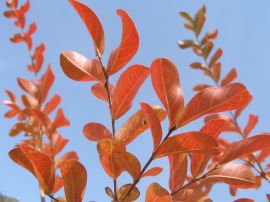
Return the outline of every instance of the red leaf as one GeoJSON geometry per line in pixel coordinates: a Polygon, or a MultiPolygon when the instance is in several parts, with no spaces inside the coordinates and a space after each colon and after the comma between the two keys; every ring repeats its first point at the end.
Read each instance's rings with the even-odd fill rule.
{"type": "Polygon", "coordinates": [[[11,91],[7,90],[5,90],[6,93],[11,101],[15,103],[17,102],[17,98],[16,97],[11,91]]]}
{"type": "Polygon", "coordinates": [[[33,115],[39,123],[43,126],[45,134],[49,137],[51,137],[53,135],[54,131],[55,128],[52,127],[52,123],[51,121],[44,113],[37,109],[32,109],[31,111],[33,115]]]}
{"type": "Polygon", "coordinates": [[[21,78],[17,78],[18,84],[20,88],[31,95],[35,96],[36,95],[38,91],[38,87],[37,86],[34,82],[27,79],[21,78]]]}
{"type": "Polygon", "coordinates": [[[21,6],[20,9],[21,12],[24,13],[28,12],[30,8],[30,0],[27,0],[26,3],[21,6]]]}
{"type": "Polygon", "coordinates": [[[153,177],[158,175],[164,170],[160,167],[154,167],[150,169],[145,172],[141,177],[141,178],[146,177],[153,177]]]}
{"type": "Polygon", "coordinates": [[[150,128],[154,144],[153,151],[155,151],[159,145],[161,141],[162,137],[162,130],[159,119],[157,115],[150,105],[149,105],[146,103],[141,103],[141,107],[142,109],[147,122],[150,128]]]}
{"type": "Polygon", "coordinates": [[[76,0],[68,0],[80,16],[88,30],[88,31],[92,38],[97,56],[101,56],[102,55],[104,51],[105,41],[104,37],[104,33],[102,25],[100,21],[96,15],[89,7],[82,3],[76,0]]]}
{"type": "Polygon", "coordinates": [[[24,41],[25,41],[25,37],[21,34],[14,34],[16,35],[12,35],[10,38],[10,41],[14,43],[20,43],[24,41]]]}
{"type": "Polygon", "coordinates": [[[157,95],[165,108],[167,112],[170,123],[170,128],[174,127],[177,122],[179,121],[180,117],[183,112],[184,108],[184,101],[183,94],[182,90],[180,86],[180,82],[177,67],[169,60],[165,58],[158,58],[153,61],[151,65],[151,76],[152,84],[155,90],[157,95]]]}
{"type": "Polygon", "coordinates": [[[173,192],[177,190],[182,186],[185,181],[187,175],[188,167],[187,154],[175,154],[169,156],[170,170],[169,185],[171,192],[173,192]]]}
{"type": "Polygon", "coordinates": [[[68,119],[66,117],[63,112],[63,109],[61,108],[59,108],[56,113],[56,115],[55,119],[53,123],[53,127],[56,128],[65,127],[70,125],[70,123],[68,119]]]}
{"type": "MultiPolygon", "coordinates": [[[[122,143],[126,145],[130,143],[137,137],[142,133],[149,127],[147,122],[146,122],[144,114],[142,110],[139,110],[133,115],[122,125],[120,129],[117,133],[115,137],[116,139],[121,141],[122,143]]],[[[166,116],[166,112],[163,109],[156,105],[152,105],[154,106],[151,106],[157,115],[159,119],[160,122],[164,120],[166,116]]]]}
{"type": "Polygon", "coordinates": [[[37,24],[34,22],[35,23],[31,23],[28,30],[28,34],[31,35],[36,32],[37,28],[37,24]]]}
{"type": "Polygon", "coordinates": [[[117,48],[111,53],[108,64],[107,70],[106,70],[109,75],[111,75],[117,72],[131,60],[136,53],[138,49],[139,45],[139,36],[135,26],[132,20],[124,10],[119,9],[118,8],[117,13],[121,18],[122,22],[122,33],[121,42],[118,48],[117,48]]]}
{"type": "Polygon", "coordinates": [[[53,73],[50,65],[49,65],[46,71],[42,77],[41,80],[41,84],[40,88],[41,94],[41,102],[43,103],[46,99],[50,89],[51,89],[52,86],[54,82],[55,78],[54,74],[53,73]]]}
{"type": "Polygon", "coordinates": [[[248,122],[244,129],[243,133],[246,138],[257,124],[258,122],[258,116],[251,114],[250,113],[248,122]]]}
{"type": "Polygon", "coordinates": [[[242,189],[251,188],[255,186],[256,184],[256,178],[253,174],[251,170],[248,166],[232,162],[229,162],[217,169],[212,172],[210,172],[205,180],[205,182],[209,183],[209,181],[214,182],[222,182],[242,189]]]}
{"type": "Polygon", "coordinates": [[[236,118],[240,116],[241,114],[250,103],[252,101],[253,97],[251,94],[250,96],[247,100],[247,103],[242,107],[234,111],[236,112],[234,113],[236,118]]]}
{"type": "Polygon", "coordinates": [[[138,179],[141,170],[141,166],[140,163],[136,157],[131,153],[127,152],[123,152],[121,153],[115,153],[117,160],[118,158],[118,163],[121,165],[123,170],[128,172],[130,174],[134,181],[138,179]]]}
{"type": "Polygon", "coordinates": [[[252,199],[245,198],[241,198],[239,199],[232,201],[234,202],[256,202],[252,199]]]}
{"type": "Polygon", "coordinates": [[[27,158],[28,158],[32,165],[35,175],[38,180],[41,187],[44,192],[49,194],[52,193],[55,179],[54,166],[53,160],[47,155],[43,153],[40,152],[32,147],[21,145],[20,148],[27,158]]]}
{"type": "Polygon", "coordinates": [[[145,202],[171,202],[171,198],[167,190],[162,187],[158,184],[157,183],[153,183],[147,188],[145,202]]]}
{"type": "Polygon", "coordinates": [[[18,4],[18,0],[6,0],[6,3],[7,7],[12,9],[17,8],[18,4]]]}
{"type": "Polygon", "coordinates": [[[132,104],[134,98],[139,89],[149,74],[149,70],[147,67],[140,65],[132,65],[126,70],[122,73],[116,85],[116,86],[112,103],[112,115],[114,120],[118,119],[119,118],[127,112],[130,108],[132,104]]]}
{"type": "Polygon", "coordinates": [[[221,56],[222,56],[223,52],[221,49],[218,49],[215,53],[211,58],[209,65],[211,67],[218,61],[221,56]]]}
{"type": "Polygon", "coordinates": [[[178,127],[183,126],[192,121],[202,116],[207,114],[220,112],[234,110],[242,107],[246,104],[248,99],[250,95],[245,86],[239,83],[235,83],[222,87],[210,87],[201,91],[190,100],[185,109],[183,116],[179,122],[178,127]]]}
{"type": "MultiPolygon", "coordinates": [[[[108,95],[106,88],[104,87],[104,83],[100,82],[99,82],[95,84],[91,87],[91,90],[93,94],[94,95],[99,99],[103,100],[107,102],[109,102],[108,95]]],[[[114,95],[114,87],[113,85],[109,83],[109,92],[112,99],[114,95]]]]}
{"type": "Polygon", "coordinates": [[[61,177],[60,179],[60,177],[56,175],[55,180],[54,187],[52,193],[53,194],[54,194],[60,190],[63,186],[63,181],[61,177]]]}
{"type": "Polygon", "coordinates": [[[59,95],[55,94],[46,104],[43,110],[43,113],[47,115],[48,115],[55,110],[60,103],[61,101],[61,97],[59,95]]]}
{"type": "Polygon", "coordinates": [[[61,173],[63,181],[66,199],[69,202],[82,202],[85,190],[87,179],[87,172],[83,165],[79,162],[76,160],[65,160],[60,166],[61,173]]]}
{"type": "Polygon", "coordinates": [[[83,131],[84,135],[88,140],[93,141],[99,141],[103,139],[109,138],[110,140],[112,137],[112,135],[110,131],[103,125],[99,123],[88,123],[84,126],[83,131]]]}
{"type": "Polygon", "coordinates": [[[49,156],[54,157],[62,151],[65,146],[69,141],[69,140],[63,137],[59,134],[58,133],[54,133],[51,139],[51,142],[46,144],[45,145],[44,152],[49,155],[49,156]]]}
{"type": "Polygon", "coordinates": [[[104,74],[102,68],[100,64],[96,59],[92,61],[80,54],[76,52],[72,51],[66,51],[61,53],[60,58],[60,64],[62,68],[62,69],[66,76],[73,80],[78,81],[84,82],[85,81],[99,81],[103,82],[105,79],[104,74]]]}
{"type": "Polygon", "coordinates": [[[230,83],[237,78],[237,72],[235,68],[234,68],[222,79],[221,84],[222,86],[226,85],[230,83]]]}
{"type": "Polygon", "coordinates": [[[231,161],[242,156],[247,155],[256,151],[261,150],[267,147],[269,147],[270,143],[270,134],[269,134],[263,133],[265,134],[262,134],[250,137],[237,142],[233,142],[225,151],[223,157],[220,162],[221,163],[223,164],[231,161]]]}
{"type": "Polygon", "coordinates": [[[203,135],[199,132],[187,132],[181,134],[175,135],[172,137],[167,138],[159,148],[155,156],[157,158],[170,155],[173,154],[181,153],[198,152],[204,152],[208,153],[215,152],[217,148],[217,143],[215,139],[209,136],[205,135],[203,135]]]}

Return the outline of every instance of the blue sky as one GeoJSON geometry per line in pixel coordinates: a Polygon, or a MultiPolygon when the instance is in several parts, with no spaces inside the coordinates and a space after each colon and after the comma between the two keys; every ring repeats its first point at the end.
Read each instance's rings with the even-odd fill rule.
{"type": "MultiPolygon", "coordinates": [[[[253,102],[240,120],[240,124],[245,125],[249,113],[259,114],[260,121],[253,133],[270,132],[269,118],[270,114],[270,92],[269,87],[270,59],[270,2],[266,0],[255,1],[223,0],[218,1],[208,0],[178,0],[164,1],[150,0],[146,1],[116,0],[87,0],[83,1],[94,10],[102,22],[105,30],[106,43],[104,61],[108,58],[111,50],[118,46],[121,34],[121,25],[120,18],[115,14],[116,9],[121,8],[127,11],[135,22],[140,35],[140,47],[138,53],[129,64],[139,63],[148,66],[155,57],[167,57],[173,60],[178,66],[186,103],[194,93],[191,88],[200,82],[207,81],[200,73],[190,69],[188,65],[196,59],[190,51],[180,50],[177,45],[178,40],[193,37],[190,33],[183,28],[184,21],[178,15],[179,11],[186,11],[192,14],[204,4],[208,7],[206,29],[219,28],[219,36],[215,47],[222,47],[225,55],[222,57],[223,73],[228,72],[232,67],[236,67],[239,74],[238,81],[243,82],[254,96],[253,102]]],[[[105,104],[90,95],[90,83],[78,83],[70,80],[63,74],[59,64],[59,53],[64,50],[72,50],[77,51],[91,58],[94,57],[93,45],[88,33],[80,19],[67,1],[32,1],[31,10],[27,17],[28,22],[35,20],[38,24],[38,31],[34,36],[34,41],[38,43],[42,42],[46,44],[46,64],[50,63],[56,76],[56,81],[51,93],[59,93],[62,97],[62,106],[72,125],[62,130],[62,134],[71,140],[65,151],[76,149],[81,159],[88,171],[88,183],[84,201],[94,200],[98,202],[109,201],[104,192],[104,187],[113,185],[111,180],[102,169],[98,159],[95,143],[87,141],[82,134],[82,128],[86,122],[101,122],[110,128],[109,112],[105,104]]],[[[0,192],[4,194],[19,198],[21,202],[38,201],[39,197],[37,182],[31,174],[15,164],[8,158],[7,153],[21,138],[9,138],[8,132],[14,121],[1,118],[7,108],[0,105],[0,124],[1,128],[0,145],[0,192]]],[[[26,65],[30,62],[24,45],[12,45],[7,38],[16,31],[11,22],[0,15],[1,30],[0,37],[0,100],[7,99],[2,90],[8,89],[20,95],[16,82],[16,77],[22,77],[33,78],[30,74],[26,72],[26,65]]],[[[129,112],[116,123],[117,128],[133,113],[139,109],[139,103],[143,101],[152,104],[160,104],[151,86],[150,79],[148,79],[136,97],[133,107],[129,112]]],[[[135,153],[144,165],[150,155],[152,142],[150,133],[146,132],[129,146],[128,150],[135,153]]],[[[168,167],[166,158],[153,162],[153,166],[161,164],[165,171],[158,177],[143,180],[138,187],[142,190],[140,201],[144,200],[144,190],[153,181],[159,182],[162,186],[167,187],[168,167]]],[[[214,201],[226,202],[235,199],[229,196],[227,185],[216,185],[210,195],[214,201]]],[[[250,197],[260,201],[266,201],[265,194],[269,188],[270,184],[264,184],[260,190],[239,191],[238,197],[250,197]]],[[[202,126],[202,121],[191,124],[180,131],[195,130],[202,126]]],[[[129,175],[125,174],[119,179],[122,183],[131,181],[129,175]]],[[[0,14],[5,10],[4,2],[0,4],[0,14]]],[[[228,138],[234,139],[235,135],[227,134],[228,138]]],[[[111,80],[114,82],[119,73],[111,80]]],[[[166,129],[167,123],[163,123],[166,129]]]]}

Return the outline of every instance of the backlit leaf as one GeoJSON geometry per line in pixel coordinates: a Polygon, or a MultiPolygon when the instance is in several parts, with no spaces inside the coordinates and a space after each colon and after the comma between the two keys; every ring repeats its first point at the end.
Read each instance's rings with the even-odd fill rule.
{"type": "Polygon", "coordinates": [[[234,80],[235,80],[237,76],[237,72],[235,68],[234,68],[222,79],[221,83],[222,87],[224,85],[226,85],[230,83],[234,80]]]}
{"type": "Polygon", "coordinates": [[[174,194],[172,198],[173,202],[212,202],[212,200],[205,194],[197,190],[193,189],[184,189],[174,194]]]}
{"type": "Polygon", "coordinates": [[[171,202],[171,198],[167,190],[162,187],[158,184],[157,183],[153,183],[147,188],[145,202],[171,202]]]}
{"type": "Polygon", "coordinates": [[[67,202],[82,202],[85,190],[87,179],[87,172],[83,165],[79,162],[76,160],[65,160],[60,166],[61,173],[63,181],[65,193],[66,198],[67,202]]]}
{"type": "Polygon", "coordinates": [[[251,114],[249,116],[248,122],[244,129],[243,133],[246,138],[257,124],[258,122],[258,116],[251,114]]]}
{"type": "Polygon", "coordinates": [[[84,126],[83,131],[84,135],[88,140],[93,141],[99,141],[103,139],[110,138],[112,138],[112,135],[110,131],[103,125],[99,123],[88,123],[84,126]]]}
{"type": "Polygon", "coordinates": [[[121,42],[118,48],[115,49],[111,54],[108,63],[107,72],[109,75],[113,74],[117,72],[131,60],[136,53],[138,49],[139,45],[139,36],[135,26],[132,20],[124,10],[119,9],[118,8],[117,13],[121,18],[122,22],[122,33],[121,42]]]}
{"type": "Polygon", "coordinates": [[[174,127],[179,120],[183,112],[184,108],[184,101],[183,94],[182,90],[180,86],[180,82],[177,68],[174,63],[169,60],[165,58],[158,58],[153,61],[151,65],[151,76],[152,84],[154,88],[156,93],[166,110],[170,123],[170,128],[174,127]]]}
{"type": "Polygon", "coordinates": [[[20,148],[27,158],[28,158],[32,165],[35,175],[38,180],[41,187],[44,192],[50,194],[53,190],[54,183],[55,179],[54,166],[53,160],[47,155],[37,150],[32,147],[21,145],[20,148]]]}
{"type": "Polygon", "coordinates": [[[187,154],[175,154],[169,156],[170,170],[169,185],[171,192],[173,192],[177,190],[182,186],[185,181],[187,174],[188,167],[187,154]]]}
{"type": "Polygon", "coordinates": [[[190,122],[202,116],[207,114],[228,111],[240,108],[246,104],[248,99],[250,95],[245,86],[239,83],[234,83],[229,85],[221,87],[210,87],[203,90],[193,97],[187,105],[184,112],[183,116],[179,122],[178,127],[185,125],[190,122]]]}
{"type": "Polygon", "coordinates": [[[20,88],[31,95],[35,96],[36,95],[38,91],[38,87],[37,86],[33,81],[23,78],[17,78],[18,84],[20,88]]]}
{"type": "Polygon", "coordinates": [[[146,177],[153,177],[158,175],[164,170],[160,167],[154,167],[148,170],[143,174],[141,178],[146,177]]]}
{"type": "Polygon", "coordinates": [[[249,167],[248,166],[232,162],[229,162],[214,171],[209,173],[206,179],[207,183],[210,181],[213,182],[221,182],[238,187],[243,189],[247,188],[251,188],[255,186],[256,182],[256,178],[249,167]]]}
{"type": "Polygon", "coordinates": [[[96,15],[89,7],[82,3],[76,0],[68,0],[77,12],[83,21],[88,30],[88,31],[92,38],[96,52],[96,55],[100,56],[102,55],[104,51],[105,41],[104,37],[104,33],[102,25],[100,21],[96,15]]]}
{"type": "Polygon", "coordinates": [[[144,113],[144,115],[148,124],[150,128],[154,144],[153,152],[154,151],[155,151],[159,145],[161,141],[162,137],[162,130],[159,119],[157,115],[150,105],[149,105],[146,103],[141,103],[141,106],[144,113]]]}
{"type": "Polygon", "coordinates": [[[103,71],[101,66],[99,62],[96,60],[91,61],[91,60],[76,52],[72,51],[66,51],[61,53],[60,58],[60,64],[65,75],[69,77],[71,79],[77,81],[99,81],[103,82],[105,79],[103,71]]]}
{"type": "Polygon", "coordinates": [[[132,65],[126,70],[122,73],[117,83],[115,88],[114,95],[112,103],[112,115],[114,119],[115,120],[119,118],[123,115],[129,110],[136,95],[139,89],[150,73],[148,68],[144,66],[140,65],[132,65]]]}
{"type": "MultiPolygon", "coordinates": [[[[144,114],[142,110],[139,110],[126,121],[121,127],[117,133],[115,137],[116,139],[121,141],[126,145],[130,143],[137,137],[146,130],[149,126],[147,122],[146,121],[144,114]]],[[[151,106],[157,115],[159,119],[160,122],[164,120],[166,117],[166,113],[163,109],[156,105],[152,105],[154,106],[151,106]]]]}
{"type": "Polygon", "coordinates": [[[50,89],[51,89],[52,86],[54,82],[55,78],[55,77],[50,66],[51,65],[49,65],[46,71],[42,77],[41,80],[40,92],[41,96],[41,102],[43,103],[46,99],[50,89]]]}
{"type": "MultiPolygon", "coordinates": [[[[99,99],[103,100],[107,102],[109,102],[108,95],[107,91],[104,85],[104,83],[100,82],[99,82],[95,84],[91,87],[91,90],[94,96],[95,96],[99,99]]],[[[114,87],[113,85],[109,83],[109,91],[111,98],[112,99],[114,95],[114,87]]]]}
{"type": "Polygon", "coordinates": [[[215,152],[217,148],[217,143],[215,139],[209,136],[205,135],[203,135],[199,132],[187,132],[181,134],[175,135],[166,139],[161,145],[158,150],[155,156],[157,158],[170,155],[173,154],[181,153],[198,152],[204,152],[208,153],[215,152]]]}
{"type": "Polygon", "coordinates": [[[256,151],[261,150],[267,147],[269,147],[270,143],[270,134],[269,134],[263,133],[265,134],[262,134],[246,138],[240,141],[234,142],[225,150],[222,160],[219,162],[223,164],[231,161],[242,156],[247,155],[256,151]]]}
{"type": "Polygon", "coordinates": [[[65,161],[70,160],[75,160],[79,161],[79,158],[76,152],[75,151],[72,151],[68,152],[61,156],[55,163],[55,168],[59,168],[61,164],[65,161]]]}
{"type": "Polygon", "coordinates": [[[134,181],[138,178],[141,170],[141,166],[139,160],[132,154],[128,152],[124,152],[116,154],[119,162],[121,165],[124,171],[127,171],[132,177],[134,181]]]}
{"type": "Polygon", "coordinates": [[[47,116],[48,115],[55,110],[60,103],[61,101],[61,97],[59,95],[55,94],[54,96],[50,98],[50,99],[46,104],[43,110],[43,114],[44,112],[47,116]]]}

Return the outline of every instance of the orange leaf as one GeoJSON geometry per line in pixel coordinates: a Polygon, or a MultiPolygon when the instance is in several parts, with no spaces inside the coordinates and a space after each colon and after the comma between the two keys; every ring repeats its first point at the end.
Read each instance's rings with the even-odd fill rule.
{"type": "Polygon", "coordinates": [[[116,86],[112,103],[112,115],[114,120],[118,119],[119,118],[127,112],[130,108],[134,99],[136,94],[143,83],[146,79],[149,74],[149,69],[146,67],[142,65],[132,65],[126,70],[122,73],[116,85],[116,86]]]}
{"type": "Polygon", "coordinates": [[[20,148],[27,158],[28,158],[32,165],[35,175],[38,180],[41,187],[44,192],[48,194],[52,193],[55,179],[54,165],[53,161],[49,156],[45,154],[40,152],[32,147],[21,145],[20,148]]]}
{"type": "Polygon", "coordinates": [[[257,124],[258,122],[258,116],[251,114],[249,116],[248,122],[244,129],[243,133],[246,138],[257,124]]]}
{"type": "Polygon", "coordinates": [[[101,56],[103,54],[104,50],[105,42],[104,35],[104,31],[102,25],[100,21],[96,15],[89,7],[82,3],[76,0],[69,0],[70,3],[74,8],[80,16],[88,30],[88,31],[92,38],[97,56],[101,56]]]}
{"type": "Polygon", "coordinates": [[[250,103],[252,101],[253,97],[251,94],[248,99],[247,97],[247,103],[242,107],[234,111],[236,112],[234,114],[236,118],[240,116],[241,114],[250,103]]]}
{"type": "Polygon", "coordinates": [[[184,108],[184,101],[183,94],[182,90],[180,86],[180,82],[177,68],[174,63],[173,63],[169,60],[165,58],[158,58],[153,61],[151,65],[151,76],[152,84],[155,90],[157,95],[165,108],[167,112],[170,123],[170,128],[174,127],[177,122],[179,121],[180,117],[183,112],[184,108]]]}
{"type": "Polygon", "coordinates": [[[140,163],[136,157],[132,154],[128,152],[123,152],[121,153],[116,153],[115,155],[119,162],[118,162],[122,167],[123,170],[128,172],[132,177],[134,181],[138,179],[141,170],[141,166],[140,163]]]}
{"type": "Polygon", "coordinates": [[[60,103],[61,101],[61,97],[57,94],[55,94],[46,104],[43,110],[42,110],[44,114],[48,115],[55,110],[60,103]]]}
{"type": "Polygon", "coordinates": [[[104,74],[102,68],[100,64],[96,59],[92,61],[80,54],[76,52],[72,51],[66,51],[61,53],[60,58],[60,64],[65,75],[69,77],[70,79],[83,82],[86,81],[99,81],[103,82],[105,79],[104,74]]]}
{"type": "Polygon", "coordinates": [[[162,137],[162,130],[159,119],[157,115],[150,105],[149,105],[146,103],[142,103],[140,104],[147,122],[151,130],[152,138],[153,138],[154,146],[153,151],[155,151],[159,145],[161,141],[162,137]]]}
{"type": "Polygon", "coordinates": [[[212,172],[209,173],[204,183],[211,181],[212,182],[222,182],[242,189],[251,188],[255,186],[256,184],[256,178],[249,167],[248,166],[232,162],[229,162],[217,169],[212,172]]]}
{"type": "Polygon", "coordinates": [[[65,193],[66,198],[67,202],[82,202],[85,190],[87,179],[87,172],[83,165],[79,162],[76,160],[65,160],[60,166],[61,173],[63,181],[65,193]]]}
{"type": "Polygon", "coordinates": [[[169,156],[170,169],[169,186],[171,191],[173,192],[177,190],[182,186],[185,181],[187,175],[188,167],[187,154],[175,154],[169,156]]]}
{"type": "MultiPolygon", "coordinates": [[[[99,82],[95,84],[91,87],[91,90],[94,96],[95,96],[99,99],[103,100],[107,102],[109,102],[108,95],[107,91],[104,85],[104,83],[100,82],[99,82]]],[[[114,87],[113,85],[109,83],[109,92],[112,99],[114,95],[114,87]]]]}
{"type": "Polygon", "coordinates": [[[55,163],[55,168],[59,168],[61,164],[65,161],[70,160],[75,160],[79,161],[79,158],[76,152],[75,151],[72,151],[68,152],[61,156],[62,157],[58,159],[55,163]]]}
{"type": "Polygon", "coordinates": [[[172,198],[173,202],[212,202],[212,200],[205,194],[197,190],[193,189],[184,189],[174,194],[172,198]]]}
{"type": "Polygon", "coordinates": [[[99,123],[88,123],[84,126],[83,131],[84,135],[88,140],[93,141],[99,141],[103,139],[109,138],[110,140],[112,137],[112,135],[110,131],[103,125],[99,123]]]}
{"type": "Polygon", "coordinates": [[[25,41],[25,37],[21,34],[14,34],[16,35],[12,35],[10,38],[10,41],[14,43],[20,43],[24,41],[25,41]]]}
{"type": "Polygon", "coordinates": [[[17,78],[17,81],[20,88],[31,95],[35,96],[37,94],[38,90],[38,88],[36,84],[32,81],[27,79],[21,78],[17,78]]]}
{"type": "Polygon", "coordinates": [[[157,183],[153,183],[147,188],[145,202],[171,202],[171,198],[167,190],[162,187],[158,184],[157,183]]]}
{"type": "Polygon", "coordinates": [[[226,85],[230,83],[237,78],[237,72],[235,68],[231,69],[231,71],[222,79],[221,84],[222,86],[226,85]]]}
{"type": "Polygon", "coordinates": [[[44,113],[37,109],[32,109],[31,111],[33,115],[39,123],[43,126],[45,134],[49,137],[51,137],[52,136],[54,132],[54,128],[52,127],[52,123],[48,116],[44,114],[44,113]]]}
{"type": "Polygon", "coordinates": [[[250,95],[245,86],[239,83],[235,83],[222,87],[210,87],[203,90],[193,97],[187,105],[184,112],[183,116],[179,122],[177,127],[181,127],[194,120],[202,116],[207,114],[219,112],[228,111],[240,108],[246,104],[248,99],[250,95]]]}
{"type": "Polygon", "coordinates": [[[34,22],[35,23],[31,23],[28,30],[28,34],[31,35],[36,32],[37,28],[37,24],[34,22]]]}
{"type": "Polygon", "coordinates": [[[99,141],[97,145],[97,147],[99,154],[100,161],[104,169],[108,175],[114,179],[115,179],[121,174],[123,170],[123,166],[121,164],[119,160],[119,156],[117,154],[125,153],[126,151],[125,147],[122,144],[122,143],[116,140],[108,139],[104,139],[100,141],[99,141]]]}
{"type": "Polygon", "coordinates": [[[225,151],[223,157],[220,162],[221,163],[223,164],[231,161],[242,156],[247,155],[256,151],[261,150],[267,147],[269,147],[270,143],[270,134],[269,134],[263,133],[265,134],[262,134],[250,137],[237,142],[233,142],[225,151]]]}
{"type": "Polygon", "coordinates": [[[41,96],[41,102],[43,103],[46,99],[50,89],[51,89],[52,85],[53,85],[55,78],[54,73],[53,73],[50,65],[49,65],[46,71],[42,77],[41,80],[40,92],[41,96]]]}
{"type": "Polygon", "coordinates": [[[136,201],[140,195],[140,193],[137,187],[133,187],[131,192],[127,198],[126,196],[127,194],[130,189],[131,189],[132,185],[133,184],[126,184],[121,187],[120,188],[118,192],[118,196],[121,201],[122,202],[129,202],[136,201]]]}
{"type": "Polygon", "coordinates": [[[53,122],[53,127],[56,129],[62,127],[66,127],[70,125],[70,122],[69,121],[64,114],[63,109],[61,108],[59,108],[56,113],[56,116],[53,122]]]}
{"type": "Polygon", "coordinates": [[[150,169],[145,172],[141,177],[141,178],[146,177],[153,177],[158,175],[164,170],[160,167],[154,167],[150,169]]]}
{"type": "Polygon", "coordinates": [[[234,202],[256,202],[252,199],[245,198],[241,198],[239,199],[232,201],[234,202]]]}
{"type": "MultiPolygon", "coordinates": [[[[149,127],[147,122],[146,122],[144,114],[142,110],[139,110],[133,115],[122,125],[120,129],[117,133],[115,137],[116,139],[121,141],[126,145],[130,143],[137,137],[142,133],[149,127]]],[[[164,120],[166,116],[166,112],[163,109],[156,105],[152,105],[154,106],[151,106],[157,115],[159,119],[159,121],[163,121],[164,120]]]]}
{"type": "Polygon", "coordinates": [[[117,48],[111,53],[108,64],[107,70],[106,70],[109,75],[111,75],[117,72],[131,60],[136,53],[138,49],[139,45],[139,36],[135,26],[132,20],[124,10],[119,9],[118,8],[117,13],[121,18],[122,22],[122,33],[121,42],[118,48],[117,48]]]}
{"type": "Polygon", "coordinates": [[[211,67],[213,67],[214,63],[215,65],[216,63],[222,55],[223,53],[222,49],[218,49],[215,53],[211,58],[209,65],[211,67]]]}
{"type": "Polygon", "coordinates": [[[155,156],[157,158],[179,153],[199,152],[203,152],[208,153],[215,152],[217,148],[217,143],[215,139],[209,136],[205,135],[203,135],[199,132],[187,132],[185,133],[179,134],[172,137],[167,138],[159,148],[155,156]]]}

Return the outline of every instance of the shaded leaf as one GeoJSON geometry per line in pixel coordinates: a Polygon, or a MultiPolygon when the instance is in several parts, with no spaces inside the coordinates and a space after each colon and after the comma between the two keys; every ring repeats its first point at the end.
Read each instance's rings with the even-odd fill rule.
{"type": "Polygon", "coordinates": [[[196,85],[193,89],[193,91],[200,91],[212,86],[209,85],[207,84],[200,84],[196,85]]]}
{"type": "Polygon", "coordinates": [[[161,141],[162,137],[162,130],[160,122],[158,117],[154,110],[153,110],[151,106],[146,103],[142,103],[140,104],[147,122],[150,128],[154,144],[153,152],[154,151],[155,151],[159,145],[161,141]]]}
{"type": "Polygon", "coordinates": [[[213,66],[219,59],[222,55],[223,53],[222,49],[218,49],[213,56],[212,56],[210,61],[209,64],[210,67],[214,67],[213,66]]]}
{"type": "Polygon", "coordinates": [[[239,83],[235,83],[222,87],[210,87],[203,90],[193,97],[187,105],[184,112],[183,116],[179,122],[178,127],[185,125],[190,122],[202,116],[207,114],[219,112],[228,111],[240,108],[246,104],[248,99],[250,95],[245,86],[239,83]]]}
{"type": "Polygon", "coordinates": [[[112,115],[114,120],[118,119],[119,118],[127,112],[130,108],[132,104],[134,98],[139,89],[149,74],[149,68],[146,67],[142,65],[132,65],[126,70],[122,73],[117,83],[115,88],[114,95],[112,103],[112,115]]]}
{"type": "Polygon", "coordinates": [[[147,188],[145,202],[154,202],[152,201],[159,202],[171,202],[171,198],[167,190],[162,187],[158,184],[157,183],[153,183],[147,188]]]}
{"type": "Polygon", "coordinates": [[[118,163],[121,165],[123,170],[128,172],[132,177],[134,181],[138,179],[141,170],[141,166],[139,161],[132,153],[126,152],[121,152],[123,153],[119,153],[115,154],[118,159],[118,163]]]}
{"type": "Polygon", "coordinates": [[[182,90],[180,86],[180,82],[177,68],[174,63],[173,63],[169,60],[165,58],[158,58],[153,61],[151,65],[151,76],[152,84],[154,88],[157,95],[165,108],[167,112],[170,123],[170,128],[174,127],[175,125],[179,120],[181,115],[182,115],[184,108],[184,101],[183,94],[182,90]]]}
{"type": "Polygon", "coordinates": [[[134,201],[139,198],[140,194],[140,193],[137,187],[134,187],[128,197],[126,197],[127,194],[130,189],[131,189],[132,185],[133,184],[126,184],[122,186],[121,186],[119,190],[118,191],[118,196],[121,201],[126,202],[130,202],[134,201]]]}
{"type": "Polygon", "coordinates": [[[118,8],[117,13],[121,18],[122,22],[122,33],[121,42],[118,48],[115,49],[111,54],[108,62],[108,66],[106,71],[110,76],[118,71],[130,61],[136,53],[138,49],[139,45],[139,36],[135,26],[132,20],[124,10],[119,9],[118,8]]]}
{"type": "Polygon", "coordinates": [[[83,165],[79,162],[75,160],[65,160],[60,166],[61,173],[63,181],[65,193],[66,198],[67,202],[81,202],[83,199],[84,194],[87,180],[87,172],[83,165]]]}
{"type": "Polygon", "coordinates": [[[88,123],[84,126],[83,131],[84,135],[88,140],[93,141],[99,141],[103,139],[109,138],[110,140],[112,137],[112,135],[110,131],[103,125],[99,123],[88,123]]]}
{"type": "MultiPolygon", "coordinates": [[[[142,110],[139,110],[133,115],[122,125],[120,129],[117,133],[115,137],[116,139],[121,141],[126,145],[130,143],[131,142],[142,133],[149,127],[147,122],[146,121],[144,114],[142,110]]],[[[151,106],[157,115],[159,119],[160,122],[164,120],[166,116],[166,112],[163,109],[156,105],[152,105],[154,106],[151,106]]]]}
{"type": "Polygon", "coordinates": [[[102,55],[104,51],[105,41],[104,37],[104,33],[102,25],[100,21],[96,15],[89,7],[82,3],[76,0],[68,0],[77,12],[83,21],[88,30],[88,31],[92,38],[96,52],[97,57],[102,55]]]}
{"type": "Polygon", "coordinates": [[[197,190],[193,189],[184,189],[174,194],[172,198],[173,202],[212,202],[212,200],[205,194],[197,190]]]}

